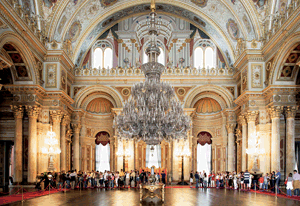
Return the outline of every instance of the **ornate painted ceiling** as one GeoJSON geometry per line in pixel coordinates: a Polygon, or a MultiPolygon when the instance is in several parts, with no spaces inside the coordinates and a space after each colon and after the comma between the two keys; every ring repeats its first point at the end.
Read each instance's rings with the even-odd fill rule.
{"type": "MultiPolygon", "coordinates": [[[[119,22],[129,17],[149,13],[150,9],[150,0],[63,0],[41,0],[41,6],[46,24],[46,31],[51,41],[54,40],[61,43],[67,39],[72,39],[73,55],[73,59],[75,63],[79,62],[86,52],[99,36],[109,28],[119,22]]],[[[232,62],[235,60],[234,53],[238,39],[241,38],[247,41],[255,40],[260,40],[262,32],[260,22],[264,19],[267,12],[267,0],[157,0],[157,12],[179,17],[195,25],[206,33],[226,55],[228,62],[232,62]]]]}

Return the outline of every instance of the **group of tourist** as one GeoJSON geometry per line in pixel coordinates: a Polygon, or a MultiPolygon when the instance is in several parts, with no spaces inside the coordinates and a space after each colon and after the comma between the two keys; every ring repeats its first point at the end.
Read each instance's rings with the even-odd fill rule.
{"type": "MultiPolygon", "coordinates": [[[[107,171],[101,172],[97,171],[87,172],[78,171],[74,170],[66,172],[62,172],[54,173],[50,172],[46,173],[42,173],[38,178],[39,180],[36,188],[45,189],[49,187],[60,188],[64,187],[74,189],[75,187],[86,188],[96,188],[94,187],[103,188],[110,188],[129,187],[138,187],[142,183],[147,183],[150,177],[151,173],[143,170],[140,172],[137,170],[132,170],[129,172],[124,172],[121,168],[121,172],[115,172],[107,171]]],[[[155,173],[155,182],[161,182],[166,185],[166,174],[163,170],[161,173],[155,173]]]]}
{"type": "MultiPolygon", "coordinates": [[[[211,187],[222,188],[235,189],[248,190],[252,189],[266,191],[269,189],[273,192],[281,193],[280,188],[281,173],[277,170],[270,173],[260,174],[256,174],[256,171],[252,174],[247,171],[238,173],[234,171],[232,172],[218,172],[216,173],[212,172],[206,175],[205,171],[198,173],[199,172],[194,173],[191,170],[190,177],[190,186],[191,188],[195,178],[196,184],[196,188],[202,187],[204,188],[211,187]],[[275,191],[276,187],[278,189],[275,191]]],[[[300,173],[297,172],[297,170],[294,170],[294,174],[290,173],[286,179],[285,178],[285,183],[287,191],[287,195],[290,196],[292,195],[292,191],[294,188],[294,195],[299,195],[300,185],[300,173]]]]}
{"type": "MultiPolygon", "coordinates": [[[[75,187],[80,188],[111,188],[109,189],[124,187],[138,187],[142,183],[148,183],[151,173],[146,171],[131,170],[130,172],[124,172],[121,168],[121,172],[113,172],[109,171],[99,172],[100,171],[85,172],[73,170],[73,171],[53,173],[50,172],[46,173],[42,173],[39,177],[38,188],[43,188],[45,189],[49,187],[58,188],[69,188],[74,189],[75,187]]],[[[252,174],[246,170],[247,171],[238,173],[234,171],[232,172],[212,172],[207,175],[205,171],[201,172],[195,172],[191,171],[190,176],[190,188],[195,180],[197,188],[201,187],[205,188],[212,187],[218,188],[239,189],[246,191],[252,189],[266,191],[269,189],[273,192],[281,193],[280,188],[281,173],[279,171],[263,174],[256,174],[255,172],[252,174]]],[[[288,196],[291,196],[294,189],[294,195],[299,195],[300,183],[300,175],[295,169],[294,174],[290,173],[285,182],[288,196]]],[[[154,173],[155,182],[161,182],[166,185],[166,174],[163,170],[161,173],[154,173]]]]}

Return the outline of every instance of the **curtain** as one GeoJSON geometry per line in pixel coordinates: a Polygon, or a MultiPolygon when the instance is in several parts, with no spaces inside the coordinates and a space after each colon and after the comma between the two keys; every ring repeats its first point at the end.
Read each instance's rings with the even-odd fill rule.
{"type": "Polygon", "coordinates": [[[109,171],[110,169],[110,145],[109,143],[105,146],[101,145],[103,144],[96,145],[96,171],[99,171],[104,172],[105,170],[109,171]]]}
{"type": "Polygon", "coordinates": [[[161,145],[155,145],[157,146],[157,150],[158,164],[158,168],[161,168],[161,145]]]}
{"type": "Polygon", "coordinates": [[[150,145],[147,145],[146,148],[146,167],[150,166],[149,165],[149,161],[150,151],[150,145]]]}
{"type": "Polygon", "coordinates": [[[203,146],[202,146],[199,144],[197,144],[197,171],[199,172],[203,172],[203,170],[208,174],[211,170],[211,146],[210,144],[206,144],[203,146]]]}

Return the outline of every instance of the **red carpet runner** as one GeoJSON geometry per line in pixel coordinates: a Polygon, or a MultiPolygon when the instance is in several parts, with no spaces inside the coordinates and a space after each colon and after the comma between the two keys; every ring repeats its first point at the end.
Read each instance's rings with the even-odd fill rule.
{"type": "MultiPolygon", "coordinates": [[[[7,196],[0,197],[0,205],[7,204],[19,201],[22,201],[22,195],[20,192],[19,194],[15,194],[7,196]]],[[[47,190],[48,191],[44,191],[28,192],[24,192],[23,195],[23,200],[25,200],[29,199],[46,195],[49,195],[49,191],[47,190]]],[[[51,189],[53,190],[50,190],[50,194],[61,192],[64,190],[51,189]]]]}

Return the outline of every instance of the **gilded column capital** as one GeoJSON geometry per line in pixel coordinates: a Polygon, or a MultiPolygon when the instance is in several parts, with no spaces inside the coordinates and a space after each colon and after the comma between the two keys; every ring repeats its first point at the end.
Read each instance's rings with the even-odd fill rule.
{"type": "Polygon", "coordinates": [[[227,132],[230,133],[234,133],[234,128],[235,130],[236,124],[234,123],[227,123],[226,126],[227,132]]]}
{"type": "Polygon", "coordinates": [[[69,124],[70,124],[71,119],[69,115],[63,115],[62,122],[60,123],[64,126],[65,126],[69,124]]]}
{"type": "Polygon", "coordinates": [[[246,118],[248,123],[251,122],[255,122],[258,116],[259,112],[257,111],[248,111],[245,116],[245,118],[246,118]]]}
{"type": "Polygon", "coordinates": [[[276,118],[280,118],[280,116],[283,110],[283,107],[281,106],[270,106],[272,107],[268,108],[268,111],[271,117],[271,119],[276,118]]]}
{"type": "Polygon", "coordinates": [[[239,124],[244,125],[248,124],[247,123],[247,121],[244,115],[240,115],[238,118],[238,120],[239,124]]]}
{"type": "Polygon", "coordinates": [[[61,110],[50,110],[50,115],[52,119],[53,122],[61,122],[62,116],[63,118],[63,112],[62,114],[61,110]]]}
{"type": "Polygon", "coordinates": [[[82,126],[80,125],[82,124],[76,123],[72,123],[72,127],[74,131],[74,133],[80,133],[80,130],[82,126]]]}
{"type": "Polygon", "coordinates": [[[286,112],[286,118],[295,118],[297,111],[298,108],[295,106],[287,106],[287,108],[285,112],[286,112]]]}
{"type": "Polygon", "coordinates": [[[24,109],[22,105],[17,105],[19,106],[13,105],[9,105],[11,106],[11,110],[13,111],[15,119],[16,118],[22,118],[24,113],[24,109]]]}
{"type": "Polygon", "coordinates": [[[39,114],[41,110],[40,106],[34,105],[35,106],[27,105],[25,106],[28,116],[30,117],[28,118],[33,118],[37,119],[39,114]]]}

